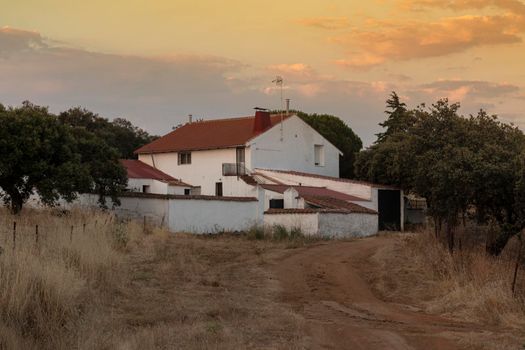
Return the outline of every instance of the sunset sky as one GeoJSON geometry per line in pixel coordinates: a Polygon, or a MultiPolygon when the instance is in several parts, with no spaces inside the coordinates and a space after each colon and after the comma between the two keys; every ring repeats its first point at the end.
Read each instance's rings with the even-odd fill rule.
{"type": "Polygon", "coordinates": [[[272,81],[278,74],[284,78],[284,96],[292,100],[291,107],[308,112],[323,112],[338,115],[368,144],[374,141],[389,92],[395,90],[411,106],[445,97],[453,102],[461,101],[463,114],[474,113],[481,107],[525,129],[525,0],[399,0],[249,1],[105,0],[77,1],[55,0],[0,0],[0,104],[17,105],[26,100],[49,106],[54,113],[78,104],[109,118],[124,117],[153,133],[164,134],[192,114],[198,119],[250,115],[254,106],[276,109],[280,106],[279,95],[272,81]]]}

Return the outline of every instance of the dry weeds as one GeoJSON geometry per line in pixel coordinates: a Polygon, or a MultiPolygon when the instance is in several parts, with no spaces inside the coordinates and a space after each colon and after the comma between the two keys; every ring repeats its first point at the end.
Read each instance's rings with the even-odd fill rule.
{"type": "Polygon", "coordinates": [[[183,234],[173,235],[158,229],[148,228],[145,235],[141,223],[120,223],[110,213],[74,211],[65,215],[52,211],[27,211],[22,216],[14,217],[4,211],[0,212],[0,245],[3,249],[0,260],[0,349],[163,349],[302,348],[302,320],[285,305],[277,302],[278,286],[265,269],[265,251],[284,248],[284,243],[252,240],[233,236],[211,237],[197,237],[183,234]],[[17,220],[16,247],[12,241],[12,220],[17,220]],[[35,224],[39,224],[39,240],[37,245],[35,234],[35,224]],[[71,226],[75,227],[71,240],[71,226]]]}
{"type": "Polygon", "coordinates": [[[416,234],[399,235],[396,244],[379,250],[373,257],[376,266],[370,268],[368,277],[374,288],[385,300],[398,303],[414,305],[423,311],[435,314],[442,314],[458,320],[500,329],[507,329],[509,333],[502,334],[500,341],[494,342],[493,336],[490,343],[481,344],[486,340],[478,335],[464,341],[466,348],[511,349],[524,336],[523,331],[525,324],[525,270],[522,265],[518,281],[517,293],[513,296],[511,289],[516,252],[515,245],[511,242],[502,256],[497,258],[486,255],[482,246],[476,245],[456,252],[451,256],[446,248],[429,233],[424,232],[416,234]]]}

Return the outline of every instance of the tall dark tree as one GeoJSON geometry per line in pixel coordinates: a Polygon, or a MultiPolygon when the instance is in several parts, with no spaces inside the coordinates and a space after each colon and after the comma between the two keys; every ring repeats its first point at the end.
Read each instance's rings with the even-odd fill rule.
{"type": "Polygon", "coordinates": [[[298,111],[294,112],[324,137],[340,150],[343,154],[340,160],[340,176],[344,178],[354,178],[354,166],[355,156],[362,148],[362,141],[345,122],[336,116],[325,114],[310,114],[298,111]]]}
{"type": "Polygon", "coordinates": [[[406,104],[402,102],[396,92],[393,91],[386,103],[387,110],[385,112],[387,115],[387,120],[378,124],[386,130],[384,132],[376,134],[377,138],[376,143],[381,143],[389,136],[398,133],[407,131],[414,123],[416,119],[413,111],[408,110],[406,104]]]}

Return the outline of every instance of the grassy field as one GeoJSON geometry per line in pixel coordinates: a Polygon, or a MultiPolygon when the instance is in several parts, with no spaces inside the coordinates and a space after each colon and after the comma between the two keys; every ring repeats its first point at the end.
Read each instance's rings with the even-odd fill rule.
{"type": "Polygon", "coordinates": [[[167,232],[132,222],[119,222],[111,214],[75,211],[65,215],[52,211],[27,211],[22,216],[14,217],[3,211],[1,218],[0,243],[2,250],[0,257],[0,349],[109,349],[236,348],[250,346],[274,348],[301,348],[301,321],[287,306],[277,302],[278,287],[262,267],[265,263],[262,253],[270,249],[282,249],[288,244],[270,241],[228,236],[209,238],[180,234],[169,238],[167,232]],[[13,244],[13,224],[16,220],[16,239],[13,244]],[[36,225],[38,225],[38,243],[36,236],[36,225]]]}
{"type": "MultiPolygon", "coordinates": [[[[135,222],[119,222],[111,213],[76,211],[68,213],[25,210],[21,216],[13,217],[5,211],[0,211],[0,349],[235,349],[239,348],[294,349],[311,348],[312,334],[306,325],[306,319],[317,315],[304,315],[302,308],[293,307],[283,299],[283,283],[274,272],[284,258],[302,255],[304,263],[315,262],[323,252],[345,252],[349,242],[327,242],[305,238],[298,232],[287,232],[279,228],[270,233],[255,229],[244,235],[199,236],[169,233],[135,222]],[[13,242],[13,224],[16,220],[16,237],[13,242]]],[[[357,273],[368,279],[375,293],[388,302],[411,305],[431,314],[438,314],[482,325],[518,330],[525,325],[524,278],[519,279],[517,296],[510,292],[513,244],[500,259],[490,259],[474,248],[450,257],[430,235],[414,235],[399,235],[381,244],[370,259],[353,263],[336,260],[341,271],[358,266],[357,273]]],[[[334,275],[334,282],[311,289],[312,301],[307,294],[300,296],[301,304],[310,305],[327,300],[332,292],[344,295],[344,291],[338,291],[338,278],[334,275]],[[318,299],[315,293],[323,292],[326,286],[330,292],[318,299]]],[[[332,268],[329,261],[318,265],[324,272],[305,273],[307,286],[332,268]]],[[[340,319],[343,325],[354,319],[340,319]]],[[[499,338],[491,336],[491,343],[499,338]]]]}

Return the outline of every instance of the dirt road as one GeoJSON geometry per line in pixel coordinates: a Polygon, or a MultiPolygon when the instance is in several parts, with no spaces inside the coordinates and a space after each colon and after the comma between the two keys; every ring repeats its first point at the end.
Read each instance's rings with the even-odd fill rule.
{"type": "Polygon", "coordinates": [[[348,242],[334,242],[298,250],[278,260],[273,267],[274,271],[282,286],[283,301],[292,305],[295,311],[306,319],[306,329],[312,348],[327,349],[466,349],[465,343],[459,343],[458,339],[491,331],[472,324],[454,322],[441,317],[424,314],[413,306],[383,302],[375,296],[364,275],[373,254],[381,247],[393,243],[392,238],[380,237],[348,242]]]}

